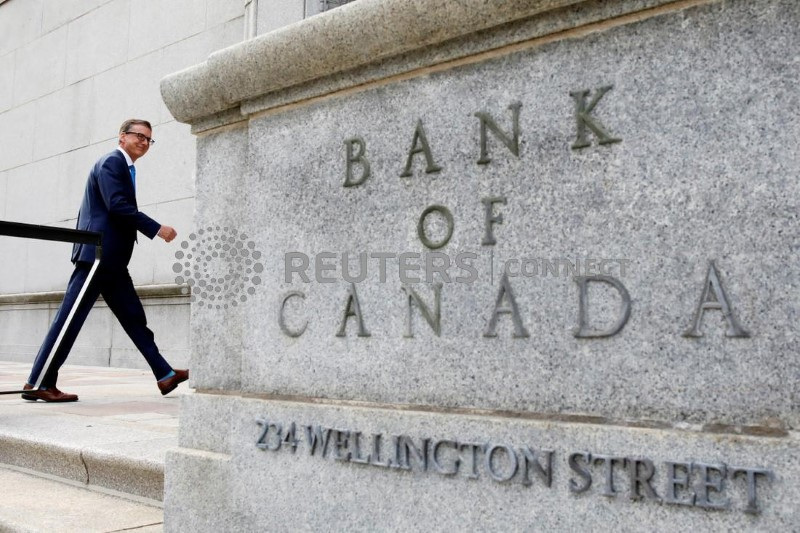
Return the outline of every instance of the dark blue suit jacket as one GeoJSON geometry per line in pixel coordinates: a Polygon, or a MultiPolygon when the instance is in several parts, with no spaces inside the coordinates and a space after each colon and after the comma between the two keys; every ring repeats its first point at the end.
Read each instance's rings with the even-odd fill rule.
{"type": "MultiPolygon", "coordinates": [[[[117,267],[127,267],[133,251],[137,229],[152,240],[162,226],[157,222],[138,210],[134,187],[125,157],[119,150],[114,150],[97,161],[90,172],[78,217],[77,229],[102,233],[102,264],[117,267]]],[[[75,244],[73,248],[72,261],[94,262],[95,257],[95,245],[75,244]]]]}

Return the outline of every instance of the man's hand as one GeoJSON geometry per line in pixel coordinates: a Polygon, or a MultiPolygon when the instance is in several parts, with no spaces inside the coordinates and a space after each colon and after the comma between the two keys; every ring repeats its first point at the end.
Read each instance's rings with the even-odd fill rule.
{"type": "Polygon", "coordinates": [[[168,243],[172,241],[177,235],[176,230],[172,227],[164,225],[158,231],[157,235],[163,239],[168,243]]]}

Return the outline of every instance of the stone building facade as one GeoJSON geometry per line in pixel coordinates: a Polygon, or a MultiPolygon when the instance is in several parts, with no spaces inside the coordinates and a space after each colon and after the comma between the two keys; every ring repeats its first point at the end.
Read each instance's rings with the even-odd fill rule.
{"type": "MultiPolygon", "coordinates": [[[[137,163],[139,208],[159,222],[174,226],[180,234],[172,244],[140,238],[129,271],[143,298],[150,325],[163,352],[175,366],[188,365],[189,296],[176,283],[172,266],[180,243],[193,231],[195,144],[187,126],[176,122],[163,104],[158,84],[163,76],[201,62],[212,52],[336,6],[339,2],[315,0],[178,0],[167,3],[147,0],[0,0],[0,220],[73,228],[88,171],[97,158],[115,147],[118,127],[126,118],[139,117],[152,121],[156,145],[137,163]]],[[[71,270],[69,244],[0,237],[0,360],[31,362],[57,308],[71,270]]],[[[74,364],[141,367],[144,362],[102,300],[95,307],[79,337],[68,362],[74,364]]]]}

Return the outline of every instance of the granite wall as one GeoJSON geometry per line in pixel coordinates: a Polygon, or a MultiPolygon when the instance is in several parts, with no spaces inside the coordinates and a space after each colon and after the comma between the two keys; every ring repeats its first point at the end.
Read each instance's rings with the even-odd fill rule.
{"type": "Polygon", "coordinates": [[[170,111],[198,134],[197,234],[192,237],[181,272],[193,286],[193,395],[184,397],[179,448],[167,458],[164,524],[169,531],[285,528],[349,530],[443,530],[457,527],[496,530],[652,529],[788,530],[800,527],[793,478],[798,475],[798,184],[797,57],[800,9],[794,1],[588,1],[458,2],[363,0],[212,55],[206,62],[163,79],[162,92],[170,111]]]}

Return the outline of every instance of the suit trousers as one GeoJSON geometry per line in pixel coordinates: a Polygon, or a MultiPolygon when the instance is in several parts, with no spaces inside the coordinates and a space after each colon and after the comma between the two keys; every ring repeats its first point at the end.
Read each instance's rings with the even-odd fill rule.
{"type": "MultiPolygon", "coordinates": [[[[40,386],[47,388],[55,386],[60,368],[65,361],[90,311],[100,294],[107,304],[137,348],[143,355],[157,379],[161,379],[173,370],[159,351],[154,341],[154,335],[147,325],[145,313],[126,266],[106,266],[101,262],[56,352],[49,369],[40,386]]],[[[77,300],[81,288],[88,277],[92,263],[77,262],[67,287],[64,299],[37,355],[27,383],[34,385],[41,372],[71,309],[77,300]]]]}

